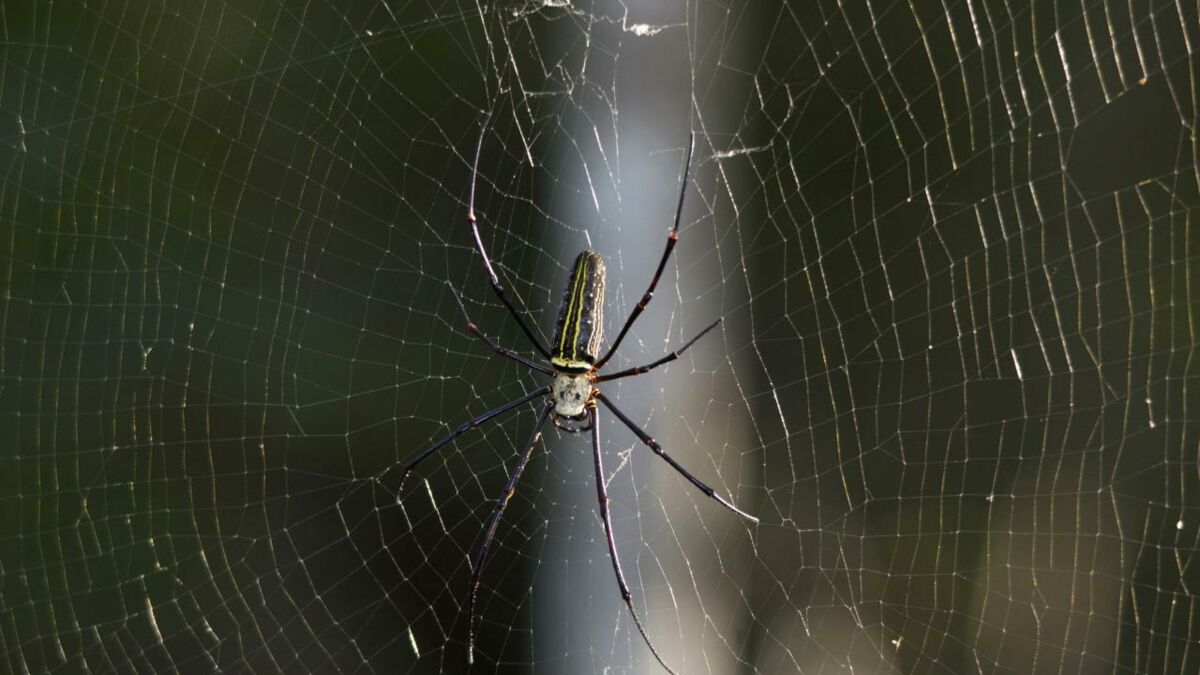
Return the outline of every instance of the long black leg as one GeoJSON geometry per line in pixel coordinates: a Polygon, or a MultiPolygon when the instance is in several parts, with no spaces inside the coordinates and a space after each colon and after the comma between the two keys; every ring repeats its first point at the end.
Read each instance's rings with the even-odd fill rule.
{"type": "Polygon", "coordinates": [[[487,126],[485,117],[481,129],[475,153],[473,165],[467,219],[471,228],[475,245],[482,259],[483,265],[488,275],[490,284],[498,297],[518,323],[520,327],[537,351],[548,361],[551,357],[547,350],[534,335],[508,298],[502,286],[486,252],[478,229],[474,206],[477,175],[482,146],[487,126]]]}
{"type": "Polygon", "coordinates": [[[473,662],[473,652],[475,632],[475,603],[482,567],[504,511],[515,490],[516,484],[524,469],[540,436],[543,427],[553,409],[553,403],[547,403],[538,419],[532,435],[518,459],[518,463],[511,473],[504,490],[498,500],[485,532],[484,540],[472,563],[472,572],[469,583],[468,608],[469,634],[469,657],[473,662]]]}
{"type": "Polygon", "coordinates": [[[667,262],[678,239],[678,232],[687,185],[688,177],[694,146],[694,135],[689,135],[689,141],[683,176],[677,208],[673,225],[669,232],[663,255],[647,290],[630,314],[622,328],[604,356],[594,365],[594,369],[599,369],[613,356],[624,337],[640,314],[644,311],[650,301],[667,262]]]}
{"type": "Polygon", "coordinates": [[[554,375],[555,371],[550,368],[532,361],[509,349],[500,346],[480,330],[470,317],[456,289],[451,285],[451,290],[461,310],[469,331],[482,340],[495,352],[539,372],[548,375],[554,375]]]}
{"type": "Polygon", "coordinates": [[[405,480],[416,467],[435,452],[467,431],[477,427],[490,420],[539,396],[549,393],[549,387],[543,387],[515,400],[480,415],[463,423],[449,434],[431,445],[405,464],[397,489],[397,500],[399,500],[403,489],[405,480]]]}
{"type": "Polygon", "coordinates": [[[735,513],[755,523],[759,522],[758,518],[739,509],[716,493],[714,489],[698,479],[666,453],[661,446],[615,406],[611,401],[597,390],[594,396],[603,403],[647,446],[663,459],[701,491],[708,496],[735,513]]]}
{"type": "Polygon", "coordinates": [[[595,403],[591,402],[589,406],[590,424],[591,424],[596,486],[600,512],[603,522],[610,556],[614,572],[624,601],[636,626],[650,650],[658,661],[666,670],[674,675],[674,671],[667,665],[649,638],[633,606],[630,592],[622,571],[615,542],[608,506],[609,502],[603,469],[601,449],[599,436],[598,413],[595,403]]]}
{"type": "Polygon", "coordinates": [[[721,318],[711,324],[677,350],[647,365],[635,367],[598,377],[594,381],[599,383],[645,373],[659,366],[677,359],[681,355],[694,343],[722,322],[721,318]]]}

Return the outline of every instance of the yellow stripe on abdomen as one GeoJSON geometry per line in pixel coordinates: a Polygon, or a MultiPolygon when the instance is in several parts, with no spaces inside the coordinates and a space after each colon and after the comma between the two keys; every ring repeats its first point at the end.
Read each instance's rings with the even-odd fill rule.
{"type": "Polygon", "coordinates": [[[571,276],[565,289],[559,311],[556,333],[552,341],[551,363],[557,368],[570,371],[587,371],[595,360],[600,336],[605,273],[602,259],[594,252],[585,250],[577,257],[571,276]]]}
{"type": "Polygon", "coordinates": [[[572,275],[570,299],[559,345],[558,355],[565,361],[578,361],[577,346],[583,308],[583,298],[588,267],[586,257],[582,255],[577,260],[575,268],[572,275]],[[569,335],[572,348],[570,359],[565,358],[569,335]]]}

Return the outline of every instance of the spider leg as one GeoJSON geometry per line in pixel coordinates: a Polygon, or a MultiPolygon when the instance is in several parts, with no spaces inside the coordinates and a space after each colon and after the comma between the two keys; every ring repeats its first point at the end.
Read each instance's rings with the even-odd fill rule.
{"type": "Polygon", "coordinates": [[[597,377],[594,382],[599,383],[645,373],[659,366],[677,359],[681,355],[694,343],[722,322],[719,318],[678,349],[671,353],[647,365],[636,367],[597,377]]]}
{"type": "Polygon", "coordinates": [[[397,501],[399,501],[406,479],[415,468],[439,449],[452,441],[467,431],[477,427],[490,420],[539,396],[549,393],[549,387],[543,387],[515,400],[493,409],[463,423],[446,436],[432,444],[418,455],[406,463],[397,487],[397,501]]]}
{"type": "Polygon", "coordinates": [[[483,542],[473,561],[469,587],[468,601],[469,659],[473,661],[475,630],[475,605],[482,567],[502,516],[515,490],[516,484],[524,469],[540,436],[542,429],[553,409],[553,403],[548,403],[543,409],[537,421],[533,433],[519,457],[517,464],[511,473],[504,490],[498,499],[495,508],[487,526],[483,542]]]}
{"type": "Polygon", "coordinates": [[[664,451],[658,443],[616,407],[600,392],[596,391],[594,396],[603,403],[647,446],[663,459],[695,486],[699,490],[728,509],[754,523],[758,523],[759,519],[739,509],[730,502],[717,494],[715,490],[694,476],[664,451]]]}
{"type": "Polygon", "coordinates": [[[673,225],[669,232],[663,255],[647,290],[630,314],[622,328],[604,356],[594,365],[594,369],[599,369],[613,356],[624,337],[640,314],[644,311],[651,299],[668,260],[678,239],[678,232],[687,185],[688,175],[694,147],[694,135],[689,135],[689,142],[677,208],[673,225]]]}
{"type": "Polygon", "coordinates": [[[594,460],[596,487],[600,513],[603,521],[610,558],[622,597],[638,630],[652,653],[661,665],[669,672],[675,675],[674,671],[667,665],[649,638],[632,604],[631,594],[623,574],[619,559],[608,508],[609,500],[604,475],[599,435],[598,412],[593,400],[589,405],[589,412],[594,460]]]}
{"type": "Polygon", "coordinates": [[[494,352],[544,374],[554,376],[555,372],[550,368],[534,362],[509,349],[500,346],[480,330],[471,319],[461,298],[456,289],[450,284],[451,290],[466,321],[468,330],[487,344],[494,352]]]}
{"type": "Polygon", "coordinates": [[[481,129],[475,152],[472,173],[467,219],[472,231],[474,243],[482,259],[483,265],[488,275],[490,283],[495,293],[508,310],[537,351],[547,360],[551,358],[549,352],[534,335],[508,298],[493,267],[484,247],[478,228],[474,207],[477,175],[482,146],[487,126],[487,116],[485,116],[481,129]]]}

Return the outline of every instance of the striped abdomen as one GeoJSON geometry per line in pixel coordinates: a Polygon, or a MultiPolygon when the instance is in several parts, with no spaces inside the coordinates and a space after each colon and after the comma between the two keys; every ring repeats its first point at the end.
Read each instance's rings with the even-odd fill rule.
{"type": "Polygon", "coordinates": [[[601,344],[603,328],[603,309],[605,286],[605,268],[602,258],[593,251],[585,250],[578,255],[561,303],[558,320],[551,348],[551,363],[557,369],[568,372],[587,372],[597,359],[601,344]]]}

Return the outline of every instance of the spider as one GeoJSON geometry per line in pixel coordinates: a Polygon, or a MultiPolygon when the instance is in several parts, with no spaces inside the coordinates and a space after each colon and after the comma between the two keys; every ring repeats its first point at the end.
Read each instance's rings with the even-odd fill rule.
{"type": "Polygon", "coordinates": [[[469,658],[473,659],[476,624],[475,603],[482,568],[504,512],[548,418],[560,428],[571,433],[591,432],[591,437],[597,495],[611,561],[620,593],[636,626],[652,654],[668,672],[674,673],[655,648],[635,611],[631,593],[622,570],[614,538],[600,448],[598,400],[644,444],[705,495],[735,513],[756,524],[759,519],[737,508],[681,465],[598,389],[598,384],[640,374],[677,359],[686,349],[722,322],[718,319],[676,350],[651,363],[603,375],[599,374],[650,300],[676,243],[695,139],[690,135],[678,204],[662,257],[644,295],[629,315],[609,349],[601,355],[606,270],[601,255],[586,249],[577,256],[560,305],[554,336],[549,350],[537,339],[509,299],[491,263],[480,235],[474,208],[476,178],[486,127],[486,117],[474,153],[467,217],[473,239],[492,288],[534,348],[549,364],[538,363],[497,344],[473,323],[456,290],[454,295],[470,332],[487,344],[492,351],[550,378],[549,384],[467,421],[405,463],[396,493],[399,500],[405,480],[421,463],[462,434],[538,397],[545,398],[532,435],[522,450],[488,522],[483,543],[473,558],[468,593],[469,658]]]}

